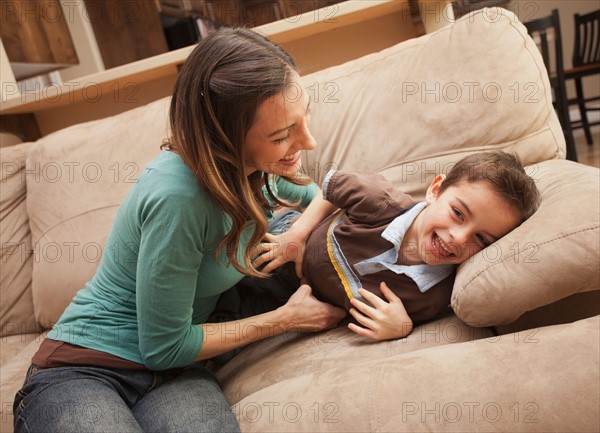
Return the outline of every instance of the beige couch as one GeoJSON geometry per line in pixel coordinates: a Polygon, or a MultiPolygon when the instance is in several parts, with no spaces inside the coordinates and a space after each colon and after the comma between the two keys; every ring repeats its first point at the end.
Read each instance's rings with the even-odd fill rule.
{"type": "MultiPolygon", "coordinates": [[[[244,432],[333,431],[338,432],[507,431],[600,431],[599,324],[599,170],[565,160],[564,138],[552,106],[549,82],[538,50],[514,15],[502,9],[480,10],[437,32],[303,78],[315,105],[311,128],[320,146],[305,157],[305,170],[318,181],[332,167],[378,171],[418,198],[435,174],[446,171],[462,156],[477,151],[497,149],[518,153],[537,182],[544,198],[540,209],[529,221],[460,267],[452,298],[453,313],[415,329],[406,339],[375,343],[351,333],[343,326],[317,335],[286,334],[251,345],[217,372],[244,432]]],[[[96,268],[118,206],[144,165],[158,153],[162,138],[167,136],[167,98],[113,117],[70,127],[33,142],[1,149],[2,168],[1,225],[2,257],[1,294],[2,298],[1,385],[2,432],[12,430],[12,400],[23,379],[25,371],[44,334],[96,268]]]]}

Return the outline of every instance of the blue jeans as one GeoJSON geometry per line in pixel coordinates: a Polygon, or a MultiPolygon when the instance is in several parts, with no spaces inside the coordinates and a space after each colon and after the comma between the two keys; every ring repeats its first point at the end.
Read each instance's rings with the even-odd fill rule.
{"type": "Polygon", "coordinates": [[[270,221],[267,229],[268,233],[275,235],[279,235],[283,233],[288,231],[291,226],[295,221],[301,214],[301,213],[295,210],[290,209],[286,209],[274,217],[273,221],[270,221]]]}
{"type": "Polygon", "coordinates": [[[118,433],[141,432],[240,432],[236,420],[216,380],[210,371],[199,365],[159,372],[113,369],[88,366],[69,366],[50,368],[42,368],[32,365],[29,369],[22,389],[18,391],[13,406],[15,432],[71,432],[76,433],[87,432],[118,433]]]}

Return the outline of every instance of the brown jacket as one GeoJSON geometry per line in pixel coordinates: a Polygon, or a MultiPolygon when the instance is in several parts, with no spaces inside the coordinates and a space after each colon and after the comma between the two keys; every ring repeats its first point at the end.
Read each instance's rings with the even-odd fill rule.
{"type": "Polygon", "coordinates": [[[316,227],[307,241],[303,264],[303,275],[316,297],[327,302],[347,309],[351,307],[347,283],[343,283],[344,273],[340,271],[340,266],[345,261],[364,288],[382,297],[379,287],[381,281],[385,282],[402,301],[409,315],[414,322],[420,322],[432,319],[449,306],[455,271],[425,292],[420,291],[417,285],[410,277],[387,270],[360,276],[353,265],[378,255],[393,248],[392,244],[380,235],[393,220],[417,203],[408,195],[403,193],[397,189],[381,175],[364,172],[348,172],[336,171],[324,187],[324,197],[341,209],[327,218],[316,227]],[[341,250],[344,257],[340,260],[332,258],[333,250],[341,250]],[[340,223],[332,229],[333,237],[327,233],[337,219],[340,223]]]}

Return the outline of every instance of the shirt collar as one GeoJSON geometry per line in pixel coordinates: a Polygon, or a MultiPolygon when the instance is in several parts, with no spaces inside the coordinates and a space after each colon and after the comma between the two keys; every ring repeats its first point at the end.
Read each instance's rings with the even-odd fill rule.
{"type": "Polygon", "coordinates": [[[393,220],[383,232],[381,236],[392,244],[393,248],[375,257],[359,262],[353,266],[361,276],[381,271],[387,269],[398,274],[405,274],[415,281],[421,292],[425,292],[451,274],[454,269],[454,265],[430,265],[426,264],[412,265],[400,265],[396,264],[398,259],[399,251],[402,241],[408,229],[423,209],[427,206],[427,202],[420,202],[393,220]]]}
{"type": "Polygon", "coordinates": [[[393,220],[383,232],[381,236],[393,244],[395,252],[396,252],[395,261],[397,260],[401,243],[408,229],[422,210],[426,207],[427,203],[425,202],[420,202],[393,220]]]}

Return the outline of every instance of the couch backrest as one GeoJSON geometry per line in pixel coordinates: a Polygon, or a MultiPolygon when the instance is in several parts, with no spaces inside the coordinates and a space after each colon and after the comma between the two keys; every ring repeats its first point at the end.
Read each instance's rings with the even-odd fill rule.
{"type": "Polygon", "coordinates": [[[26,207],[25,160],[34,143],[26,143],[0,148],[0,292],[0,337],[18,334],[34,333],[40,330],[33,315],[32,288],[32,272],[34,260],[31,235],[26,207]]]}
{"type": "Polygon", "coordinates": [[[464,155],[484,150],[499,149],[517,153],[525,165],[565,156],[565,143],[558,119],[553,109],[549,80],[539,51],[524,27],[512,12],[499,8],[485,8],[468,15],[438,31],[348,63],[303,77],[314,104],[311,130],[320,146],[305,157],[305,171],[320,180],[330,168],[362,169],[380,172],[406,191],[420,198],[436,174],[445,173],[464,155]]]}
{"type": "Polygon", "coordinates": [[[72,126],[44,137],[36,142],[27,160],[27,208],[36,258],[33,265],[33,300],[36,319],[45,328],[51,327],[58,319],[75,294],[93,276],[105,248],[112,248],[105,242],[114,220],[118,207],[147,163],[159,153],[162,140],[169,135],[167,118],[168,97],[149,104],[105,119],[72,126]]]}
{"type": "MultiPolygon", "coordinates": [[[[311,129],[320,146],[305,157],[305,170],[319,182],[330,167],[379,171],[410,193],[419,197],[435,174],[447,171],[461,156],[481,150],[498,149],[514,151],[528,164],[554,158],[565,158],[564,139],[551,103],[550,85],[538,50],[514,15],[502,9],[486,9],[476,12],[432,34],[406,42],[346,64],[306,76],[303,81],[313,99],[313,117],[311,129]]],[[[167,113],[169,97],[109,118],[70,127],[42,138],[34,145],[27,161],[27,208],[36,258],[33,264],[33,299],[36,320],[45,327],[52,326],[74,295],[94,273],[102,252],[118,206],[145,164],[158,153],[162,139],[168,136],[167,113]]]]}

